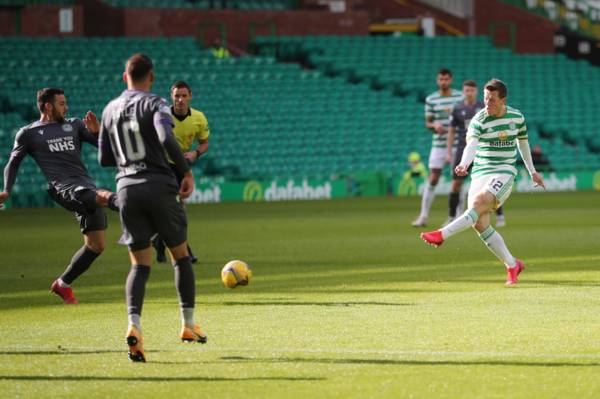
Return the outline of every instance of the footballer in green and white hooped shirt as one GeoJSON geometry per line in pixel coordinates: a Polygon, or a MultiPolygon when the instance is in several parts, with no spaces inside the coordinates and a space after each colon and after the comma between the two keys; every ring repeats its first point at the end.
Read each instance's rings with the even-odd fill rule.
{"type": "Polygon", "coordinates": [[[484,97],[485,107],[472,119],[467,132],[467,144],[460,163],[454,170],[459,177],[467,175],[469,166],[473,162],[472,181],[468,196],[468,210],[460,217],[440,230],[420,234],[423,240],[437,247],[451,236],[473,226],[484,243],[505,265],[507,269],[506,285],[513,285],[517,283],[519,273],[524,269],[524,263],[512,255],[505,244],[502,236],[490,226],[490,213],[507,200],[511,192],[516,174],[516,153],[518,149],[535,186],[545,187],[542,176],[536,172],[532,159],[527,137],[525,120],[521,112],[506,105],[507,88],[503,82],[497,79],[493,79],[485,85],[484,97]]]}
{"type": "Polygon", "coordinates": [[[452,89],[452,74],[450,70],[446,69],[439,69],[437,77],[437,83],[439,90],[426,97],[425,104],[425,126],[432,134],[432,145],[429,158],[429,178],[422,195],[422,200],[420,214],[411,224],[415,227],[426,226],[430,208],[433,202],[435,194],[435,188],[439,180],[442,171],[446,162],[446,146],[450,115],[455,104],[463,100],[463,96],[461,91],[452,89]]]}

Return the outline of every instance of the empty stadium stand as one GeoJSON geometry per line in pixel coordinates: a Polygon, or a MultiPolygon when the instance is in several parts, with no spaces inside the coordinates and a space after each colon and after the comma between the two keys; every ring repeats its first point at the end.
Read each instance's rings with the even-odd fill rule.
{"type": "MultiPolygon", "coordinates": [[[[429,151],[430,136],[423,126],[423,95],[435,89],[435,74],[440,65],[454,69],[457,86],[462,79],[473,78],[482,83],[494,75],[508,82],[511,103],[528,117],[531,142],[540,143],[556,171],[600,170],[600,123],[595,113],[600,94],[591,88],[600,86],[600,71],[584,62],[575,62],[559,56],[520,56],[492,47],[487,39],[478,37],[425,39],[418,37],[298,37],[259,38],[257,45],[260,56],[215,59],[209,51],[199,49],[193,38],[63,38],[33,39],[21,38],[0,38],[0,84],[3,88],[0,98],[0,167],[4,167],[17,128],[37,118],[34,93],[43,86],[59,86],[66,90],[71,116],[83,117],[87,109],[101,114],[104,105],[124,89],[121,77],[124,60],[134,52],[147,52],[155,61],[157,79],[154,91],[167,98],[171,83],[178,79],[188,80],[194,90],[193,105],[206,113],[211,125],[211,150],[194,169],[195,174],[223,175],[230,179],[317,176],[364,172],[403,172],[406,154],[415,149],[425,156],[429,151]],[[274,57],[282,54],[308,62],[315,70],[303,69],[299,63],[280,63],[274,57]]],[[[22,166],[13,198],[15,206],[46,206],[50,202],[43,190],[46,181],[29,158],[22,166]]],[[[104,187],[113,188],[114,171],[98,167],[95,148],[85,145],[83,155],[92,176],[104,187]]]]}
{"type": "Polygon", "coordinates": [[[598,168],[600,159],[597,153],[600,149],[600,121],[594,114],[593,108],[600,100],[600,94],[597,90],[585,89],[600,85],[600,69],[582,61],[573,61],[561,55],[516,55],[509,50],[494,48],[487,37],[441,37],[430,39],[415,36],[401,37],[262,37],[257,39],[256,47],[259,54],[267,54],[288,60],[299,60],[330,76],[341,76],[353,82],[362,82],[376,89],[385,89],[421,102],[427,94],[435,89],[435,74],[440,67],[449,67],[454,73],[456,87],[465,79],[474,79],[482,84],[493,77],[499,77],[507,83],[509,88],[510,103],[524,112],[528,120],[532,141],[539,141],[557,169],[562,171],[598,168]]]}

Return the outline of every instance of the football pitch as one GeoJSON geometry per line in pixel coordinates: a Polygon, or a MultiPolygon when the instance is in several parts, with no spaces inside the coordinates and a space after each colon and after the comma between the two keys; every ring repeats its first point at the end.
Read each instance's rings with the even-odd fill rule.
{"type": "MultiPolygon", "coordinates": [[[[419,199],[375,198],[314,202],[202,205],[188,207],[190,242],[201,261],[195,266],[197,281],[197,318],[209,337],[207,346],[179,342],[179,313],[171,266],[154,264],[148,285],[142,319],[148,364],[133,364],[126,358],[124,284],[129,266],[125,248],[115,244],[120,232],[117,215],[110,212],[107,250],[73,286],[80,305],[65,306],[47,290],[81,244],[77,222],[62,209],[9,210],[0,214],[0,397],[114,398],[118,397],[293,398],[600,398],[600,193],[514,194],[506,205],[507,227],[499,229],[513,254],[525,260],[526,268],[517,287],[504,288],[505,270],[471,230],[454,237],[437,250],[423,243],[410,222],[417,212],[419,199]],[[230,259],[243,259],[251,265],[255,276],[248,287],[229,290],[220,283],[220,269],[230,259]]],[[[445,221],[447,196],[437,197],[430,221],[434,226],[445,221]]]]}

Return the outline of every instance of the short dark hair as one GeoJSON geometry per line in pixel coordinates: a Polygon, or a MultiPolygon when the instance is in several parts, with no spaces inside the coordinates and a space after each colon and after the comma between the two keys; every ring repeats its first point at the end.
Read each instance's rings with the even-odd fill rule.
{"type": "Polygon", "coordinates": [[[127,61],[126,66],[126,73],[134,82],[138,82],[146,78],[153,69],[153,63],[151,59],[146,55],[141,53],[133,54],[127,61]]]}
{"type": "Polygon", "coordinates": [[[187,82],[180,80],[176,81],[175,81],[171,87],[170,91],[172,92],[175,88],[176,89],[186,88],[190,93],[191,95],[192,91],[191,88],[187,82]]]}
{"type": "Polygon", "coordinates": [[[477,88],[477,83],[473,80],[465,80],[463,83],[463,87],[465,86],[477,88]]]}
{"type": "Polygon", "coordinates": [[[497,91],[500,98],[505,98],[507,95],[507,87],[501,80],[493,78],[485,84],[485,90],[492,91],[497,91]]]}
{"type": "Polygon", "coordinates": [[[45,107],[45,103],[52,103],[56,95],[64,95],[64,90],[59,88],[43,88],[37,92],[37,102],[38,108],[43,114],[45,107]]]}
{"type": "Polygon", "coordinates": [[[452,77],[452,73],[449,69],[445,68],[440,68],[438,72],[438,75],[446,75],[452,77]]]}

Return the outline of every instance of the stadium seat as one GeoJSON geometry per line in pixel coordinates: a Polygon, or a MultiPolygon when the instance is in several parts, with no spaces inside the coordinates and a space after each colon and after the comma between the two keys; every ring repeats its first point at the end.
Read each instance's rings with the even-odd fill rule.
{"type": "Polygon", "coordinates": [[[483,82],[492,77],[499,76],[508,83],[510,89],[510,103],[525,112],[530,126],[539,128],[546,136],[564,140],[572,145],[586,144],[588,150],[597,151],[593,140],[600,132],[600,126],[591,118],[565,120],[564,112],[592,115],[583,111],[600,100],[599,93],[584,88],[600,82],[600,73],[598,69],[582,61],[572,61],[563,56],[543,55],[516,55],[505,49],[494,48],[486,37],[440,37],[433,39],[417,37],[343,37],[324,36],[311,38],[291,37],[258,37],[255,46],[259,54],[268,53],[287,60],[308,60],[313,67],[327,75],[336,76],[355,82],[365,82],[375,89],[386,89],[403,96],[412,96],[422,101],[427,93],[435,89],[433,76],[440,67],[449,67],[454,73],[457,82],[468,78],[483,82]]]}
{"type": "MultiPolygon", "coordinates": [[[[153,91],[168,98],[170,85],[177,79],[186,79],[194,90],[193,106],[205,112],[211,124],[211,150],[194,170],[199,177],[204,173],[218,174],[237,179],[254,178],[320,176],[361,171],[399,173],[405,169],[405,155],[414,150],[426,156],[431,142],[431,135],[423,126],[423,99],[425,94],[434,90],[436,70],[443,65],[453,69],[456,83],[469,77],[481,82],[498,75],[508,82],[510,102],[527,116],[532,144],[540,143],[557,172],[599,168],[600,126],[593,109],[600,99],[600,92],[584,89],[600,84],[600,72],[586,63],[571,61],[561,56],[517,55],[493,47],[488,39],[479,37],[426,39],[415,37],[325,37],[258,37],[257,52],[268,46],[288,46],[286,57],[305,57],[315,66],[314,70],[303,69],[296,63],[279,63],[269,56],[216,59],[208,52],[198,48],[193,38],[0,38],[0,73],[3,85],[3,110],[0,114],[0,168],[6,163],[17,128],[36,118],[35,93],[41,86],[62,86],[66,91],[72,116],[83,117],[89,109],[100,115],[106,103],[124,89],[121,77],[124,61],[131,53],[144,51],[154,58],[157,79],[153,91]],[[33,53],[53,60],[42,68],[32,63],[27,55],[33,53]],[[171,49],[189,54],[189,63],[176,63],[171,49]],[[99,58],[95,55],[107,53],[113,56],[99,58]]],[[[18,183],[24,199],[16,204],[40,204],[22,186],[32,183],[38,188],[44,185],[44,178],[30,159],[20,171],[18,183]]],[[[114,188],[114,172],[98,167],[94,148],[84,144],[82,158],[101,187],[114,188]]]]}

